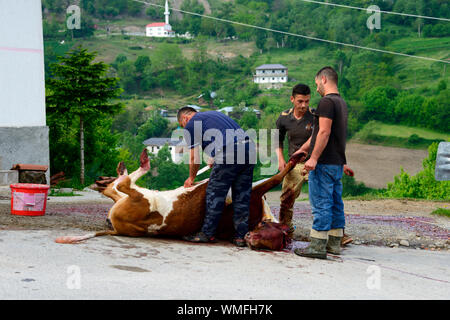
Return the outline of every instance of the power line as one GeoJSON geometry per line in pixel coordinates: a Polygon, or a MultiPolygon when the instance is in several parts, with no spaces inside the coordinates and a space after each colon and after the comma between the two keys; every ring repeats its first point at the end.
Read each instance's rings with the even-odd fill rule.
{"type": "MultiPolygon", "coordinates": [[[[378,12],[388,14],[404,16],[417,18],[430,19],[444,21],[450,22],[450,19],[437,17],[426,16],[404,13],[389,11],[379,10],[375,10],[375,12],[378,12]]],[[[318,4],[323,5],[340,7],[344,8],[362,10],[367,12],[368,8],[364,8],[346,5],[318,1],[312,0],[298,0],[300,1],[318,4]]]]}
{"type": "MultiPolygon", "coordinates": [[[[303,38],[310,40],[318,41],[323,42],[355,48],[377,52],[395,55],[420,59],[425,60],[450,64],[450,61],[448,61],[426,57],[413,55],[391,51],[361,46],[335,41],[309,36],[297,34],[289,32],[277,30],[272,29],[253,25],[234,21],[201,14],[187,11],[179,9],[171,8],[173,11],[177,11],[183,13],[224,22],[238,25],[262,30],[277,33],[303,38]]],[[[164,6],[160,5],[139,0],[133,0],[133,1],[145,4],[164,8],[164,6]]]]}

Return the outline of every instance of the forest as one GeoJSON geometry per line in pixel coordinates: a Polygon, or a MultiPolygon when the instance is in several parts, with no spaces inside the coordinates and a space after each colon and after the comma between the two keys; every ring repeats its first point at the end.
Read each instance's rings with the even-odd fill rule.
{"type": "MultiPolygon", "coordinates": [[[[372,121],[423,128],[448,134],[450,130],[448,104],[450,97],[449,79],[445,63],[351,48],[263,30],[187,14],[171,19],[172,28],[181,34],[187,32],[193,35],[194,39],[142,39],[122,32],[118,35],[107,35],[106,27],[117,30],[136,21],[156,21],[163,18],[163,7],[148,6],[131,0],[79,0],[82,16],[80,30],[69,30],[65,27],[66,9],[72,2],[64,0],[43,0],[46,77],[48,83],[55,78],[54,65],[62,62],[60,56],[80,53],[76,46],[92,49],[91,62],[102,60],[107,64],[107,72],[102,76],[116,79],[115,86],[121,90],[112,99],[111,105],[122,104],[113,112],[106,112],[87,123],[84,129],[86,142],[86,185],[100,175],[113,175],[118,160],[130,163],[130,168],[137,167],[137,157],[143,146],[141,142],[150,137],[167,136],[177,126],[159,115],[158,109],[163,108],[173,112],[188,102],[196,104],[194,97],[204,94],[203,108],[218,109],[226,106],[253,107],[262,111],[261,119],[251,112],[243,112],[235,118],[244,129],[274,128],[275,121],[281,111],[290,107],[288,99],[291,88],[301,80],[313,87],[313,73],[325,64],[335,67],[339,74],[339,88],[349,107],[349,139],[372,121]],[[255,66],[265,63],[278,63],[282,61],[294,65],[290,81],[280,90],[263,90],[251,81],[255,66]],[[210,44],[234,43],[249,44],[253,47],[252,54],[237,53],[232,57],[210,54],[210,44]],[[117,43],[117,53],[107,55],[100,50],[108,43],[117,43]],[[189,56],[185,53],[189,50],[195,53],[189,56]],[[216,93],[216,98],[211,97],[212,92],[216,93]]],[[[450,23],[447,21],[383,14],[380,29],[369,30],[366,23],[369,16],[366,12],[322,5],[299,0],[258,0],[209,1],[211,12],[207,14],[203,5],[198,0],[183,0],[178,4],[181,10],[275,30],[361,46],[442,60],[450,59],[450,23]]],[[[57,101],[49,99],[53,104],[48,106],[48,124],[51,130],[51,154],[60,156],[52,157],[52,173],[63,171],[76,182],[82,169],[77,165],[69,167],[67,159],[78,156],[80,145],[78,137],[80,128],[79,119],[73,114],[62,123],[53,111],[59,106],[57,101]]],[[[362,0],[335,1],[339,4],[365,8],[376,4],[381,10],[407,13],[412,15],[450,18],[450,4],[444,0],[420,0],[374,1],[362,0]]],[[[159,189],[169,189],[181,185],[187,175],[186,167],[172,163],[166,150],[152,160],[152,166],[159,168],[157,172],[177,172],[172,176],[181,177],[165,185],[161,174],[143,183],[159,189]]],[[[410,144],[420,143],[421,138],[412,136],[409,140],[410,144]]],[[[149,1],[163,6],[164,0],[149,1]]],[[[315,94],[311,104],[317,103],[319,97],[315,94]]],[[[430,140],[425,147],[440,140],[430,140]]],[[[255,174],[255,180],[262,177],[255,174]]]]}

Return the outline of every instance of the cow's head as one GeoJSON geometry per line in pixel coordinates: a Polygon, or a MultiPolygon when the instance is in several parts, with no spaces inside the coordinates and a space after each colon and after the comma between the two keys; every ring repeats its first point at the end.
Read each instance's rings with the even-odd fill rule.
{"type": "Polygon", "coordinates": [[[290,243],[290,239],[288,235],[289,230],[288,226],[284,224],[266,221],[261,221],[258,225],[254,230],[247,233],[245,237],[248,246],[252,249],[258,249],[281,250],[284,248],[290,243]]]}

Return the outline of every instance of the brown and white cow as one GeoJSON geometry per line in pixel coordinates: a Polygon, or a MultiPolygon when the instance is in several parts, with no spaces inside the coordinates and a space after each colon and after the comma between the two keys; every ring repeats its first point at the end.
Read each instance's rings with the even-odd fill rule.
{"type": "MultiPolygon", "coordinates": [[[[206,189],[209,178],[199,182],[192,187],[188,188],[181,187],[174,190],[166,191],[151,190],[137,186],[136,181],[150,170],[150,164],[145,148],[140,157],[141,164],[139,169],[129,175],[121,162],[118,167],[119,177],[109,184],[101,192],[115,201],[107,216],[112,224],[113,230],[94,233],[82,236],[68,237],[60,237],[54,241],[61,243],[76,243],[93,237],[105,235],[116,235],[138,237],[150,235],[163,235],[179,237],[193,233],[200,230],[204,219],[206,203],[206,189]]],[[[263,197],[265,193],[281,183],[285,175],[299,162],[305,160],[305,155],[302,154],[290,159],[285,169],[281,172],[270,178],[254,184],[252,188],[250,207],[249,230],[253,230],[262,220],[276,221],[263,197]]],[[[231,239],[234,234],[234,228],[232,219],[233,209],[231,203],[231,197],[228,197],[225,206],[224,211],[217,229],[216,237],[220,239],[231,239]]]]}

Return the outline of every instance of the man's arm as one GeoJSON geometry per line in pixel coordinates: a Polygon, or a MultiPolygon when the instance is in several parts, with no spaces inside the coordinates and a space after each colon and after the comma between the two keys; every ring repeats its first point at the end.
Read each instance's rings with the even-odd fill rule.
{"type": "Polygon", "coordinates": [[[184,186],[186,188],[193,186],[195,178],[199,169],[200,165],[200,157],[199,148],[198,146],[191,149],[190,150],[189,172],[189,178],[185,181],[184,186]]]}
{"type": "Polygon", "coordinates": [[[276,153],[278,160],[278,169],[280,172],[285,168],[286,164],[286,162],[284,158],[283,149],[282,147],[278,147],[277,149],[276,147],[276,153]]]}
{"type": "Polygon", "coordinates": [[[284,158],[283,150],[283,146],[286,134],[286,130],[284,126],[281,123],[281,115],[280,115],[276,122],[277,129],[279,130],[279,143],[278,148],[275,149],[278,160],[278,168],[280,172],[283,170],[286,165],[286,162],[284,158]]]}
{"type": "Polygon", "coordinates": [[[323,117],[319,117],[319,130],[316,139],[315,145],[310,158],[305,164],[305,169],[309,171],[314,170],[317,164],[317,162],[321,155],[323,151],[327,145],[331,131],[332,122],[333,120],[329,118],[323,117]]]}

